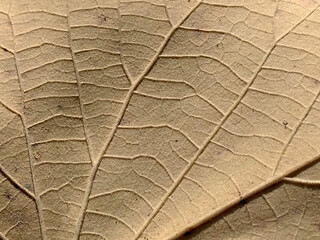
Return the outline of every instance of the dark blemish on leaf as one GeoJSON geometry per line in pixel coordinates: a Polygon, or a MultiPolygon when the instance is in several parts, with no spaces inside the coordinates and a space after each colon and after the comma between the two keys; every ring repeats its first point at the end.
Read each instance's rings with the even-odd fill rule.
{"type": "Polygon", "coordinates": [[[192,232],[192,230],[190,230],[186,232],[182,235],[185,236],[190,236],[192,232]]]}
{"type": "Polygon", "coordinates": [[[177,138],[175,141],[176,142],[178,142],[177,138]]]}
{"type": "Polygon", "coordinates": [[[247,202],[246,199],[242,199],[240,202],[240,204],[244,205],[248,203],[247,202]]]}
{"type": "Polygon", "coordinates": [[[98,16],[99,22],[100,20],[99,24],[102,24],[107,21],[107,17],[103,14],[101,14],[98,16]]]}
{"type": "Polygon", "coordinates": [[[25,184],[25,188],[29,190],[31,190],[31,184],[25,184]]]}
{"type": "Polygon", "coordinates": [[[283,124],[285,126],[285,130],[286,128],[288,124],[289,123],[285,120],[284,119],[283,124]]]}
{"type": "Polygon", "coordinates": [[[320,232],[320,221],[314,221],[316,222],[312,223],[316,228],[317,226],[317,228],[320,232]]]}
{"type": "Polygon", "coordinates": [[[63,108],[63,106],[59,104],[57,105],[59,110],[62,110],[63,108]]]}
{"type": "Polygon", "coordinates": [[[16,188],[20,188],[15,182],[11,182],[14,187],[16,188]]]}
{"type": "Polygon", "coordinates": [[[12,198],[11,194],[7,193],[5,193],[6,198],[8,199],[12,199],[12,198]]]}

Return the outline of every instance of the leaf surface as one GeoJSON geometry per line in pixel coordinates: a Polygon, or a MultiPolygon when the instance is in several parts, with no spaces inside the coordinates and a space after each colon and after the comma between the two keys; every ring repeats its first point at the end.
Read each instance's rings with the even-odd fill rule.
{"type": "Polygon", "coordinates": [[[62,1],[6,0],[0,7],[0,67],[0,162],[4,185],[1,195],[10,190],[29,201],[1,201],[1,213],[7,211],[11,202],[17,205],[16,211],[24,210],[34,224],[28,231],[26,220],[10,219],[8,214],[0,220],[5,227],[0,231],[5,239],[29,239],[29,235],[41,239],[159,239],[174,238],[230,209],[241,201],[279,182],[292,173],[316,161],[320,151],[320,99],[319,95],[320,21],[319,1],[307,0],[277,1],[269,0],[262,2],[242,1],[185,1],[181,0],[143,1],[124,0],[116,1],[62,1]]]}
{"type": "Polygon", "coordinates": [[[208,222],[193,232],[185,233],[181,240],[194,239],[208,239],[212,240],[219,239],[280,239],[317,239],[320,237],[319,224],[319,207],[320,201],[319,196],[319,176],[320,164],[318,163],[290,178],[286,178],[284,183],[277,184],[255,196],[243,202],[236,207],[231,209],[214,220],[208,222]]]}

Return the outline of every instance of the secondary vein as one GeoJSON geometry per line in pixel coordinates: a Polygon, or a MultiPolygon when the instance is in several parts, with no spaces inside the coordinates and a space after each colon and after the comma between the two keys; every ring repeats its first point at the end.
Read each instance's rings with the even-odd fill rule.
{"type": "MultiPolygon", "coordinates": [[[[44,240],[48,239],[46,237],[43,217],[41,209],[42,209],[42,205],[36,184],[35,175],[35,160],[32,151],[30,138],[26,122],[25,115],[24,115],[22,110],[22,113],[19,115],[21,119],[25,136],[26,136],[26,142],[28,151],[29,161],[30,171],[34,189],[35,204],[38,212],[40,229],[41,235],[43,240],[44,240]]],[[[10,8],[8,15],[7,14],[11,27],[12,27],[13,43],[13,52],[16,71],[17,73],[19,86],[22,100],[22,108],[24,111],[25,107],[25,103],[24,105],[25,99],[24,92],[22,86],[21,79],[22,79],[20,70],[19,69],[17,62],[17,55],[15,47],[15,43],[14,36],[15,36],[11,17],[10,18],[11,5],[10,8]]]]}
{"type": "Polygon", "coordinates": [[[138,239],[160,210],[163,206],[167,200],[172,194],[181,182],[186,174],[187,174],[198,158],[203,152],[210,142],[211,140],[217,133],[223,124],[229,117],[234,110],[238,105],[246,94],[265,63],[279,41],[282,39],[309,16],[316,10],[316,8],[312,11],[295,25],[292,27],[285,33],[277,39],[274,42],[268,51],[265,55],[258,68],[254,75],[251,78],[247,85],[239,96],[237,100],[234,104],[228,111],[225,116],[224,116],[208,138],[207,139],[202,147],[200,148],[184,170],[182,172],[175,183],[174,183],[158,205],[150,215],[148,219],[141,228],[135,238],[138,239]]]}
{"type": "Polygon", "coordinates": [[[89,182],[86,189],[83,203],[81,208],[80,213],[76,227],[74,236],[73,240],[77,240],[79,239],[84,219],[85,213],[87,209],[89,197],[91,193],[93,182],[100,164],[102,162],[103,156],[106,151],[110,145],[111,142],[114,137],[117,128],[120,123],[129,104],[131,98],[134,92],[140,84],[144,78],[149,72],[152,68],[173,34],[174,34],[177,29],[187,18],[200,4],[202,2],[198,2],[194,7],[190,9],[188,13],[171,29],[165,38],[163,42],[157,51],[153,58],[145,69],[138,78],[136,82],[132,85],[123,104],[115,124],[107,140],[104,148],[99,155],[98,161],[94,164],[90,173],[89,178],[89,182]]]}

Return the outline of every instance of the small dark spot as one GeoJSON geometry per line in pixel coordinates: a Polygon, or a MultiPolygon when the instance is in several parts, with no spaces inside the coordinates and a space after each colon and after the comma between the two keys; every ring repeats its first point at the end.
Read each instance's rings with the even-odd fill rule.
{"type": "Polygon", "coordinates": [[[320,221],[317,221],[312,224],[316,227],[317,227],[318,230],[320,230],[320,221]]]}
{"type": "Polygon", "coordinates": [[[12,199],[12,196],[8,193],[5,194],[6,198],[11,199],[12,199]]]}
{"type": "Polygon", "coordinates": [[[100,19],[100,24],[102,24],[107,21],[107,17],[103,14],[100,14],[98,17],[99,21],[100,19]]]}
{"type": "Polygon", "coordinates": [[[178,142],[177,138],[175,141],[176,142],[178,142]]]}
{"type": "Polygon", "coordinates": [[[16,188],[20,188],[15,182],[11,182],[14,187],[16,188]]]}
{"type": "Polygon", "coordinates": [[[216,47],[218,47],[222,44],[220,43],[218,43],[217,42],[216,47]]]}
{"type": "Polygon", "coordinates": [[[25,188],[29,190],[31,190],[31,184],[25,184],[25,188]]]}
{"type": "Polygon", "coordinates": [[[118,221],[115,221],[116,226],[118,223],[118,221]]]}
{"type": "Polygon", "coordinates": [[[57,106],[59,110],[62,110],[63,108],[63,106],[59,104],[57,106]]]}
{"type": "Polygon", "coordinates": [[[248,203],[247,202],[246,199],[242,199],[240,202],[240,204],[244,205],[248,203]]]}
{"type": "Polygon", "coordinates": [[[285,127],[285,130],[286,128],[288,124],[289,123],[285,120],[282,122],[285,127]]]}
{"type": "Polygon", "coordinates": [[[192,232],[192,230],[190,230],[186,232],[182,235],[185,236],[190,236],[192,232]]]}
{"type": "Polygon", "coordinates": [[[15,173],[19,170],[15,167],[14,170],[15,173]]]}

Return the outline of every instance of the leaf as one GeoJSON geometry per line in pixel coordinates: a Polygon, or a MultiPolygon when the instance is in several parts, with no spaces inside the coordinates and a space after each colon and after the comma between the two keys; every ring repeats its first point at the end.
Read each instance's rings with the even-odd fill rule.
{"type": "Polygon", "coordinates": [[[212,240],[217,239],[317,239],[320,237],[319,224],[319,207],[320,201],[319,196],[319,177],[320,163],[317,164],[290,178],[286,178],[286,182],[277,184],[253,197],[243,202],[233,209],[231,209],[216,219],[208,222],[193,232],[186,233],[181,239],[202,239],[208,239],[212,240]],[[310,179],[303,179],[307,177],[310,179]]]}
{"type": "Polygon", "coordinates": [[[164,239],[175,238],[213,218],[273,185],[280,195],[284,185],[275,185],[296,171],[318,161],[320,149],[319,106],[320,2],[311,0],[272,1],[259,2],[174,0],[66,1],[5,0],[0,6],[0,153],[1,179],[0,226],[1,237],[7,239],[164,239]],[[13,198],[5,198],[8,191],[13,198]]]}

